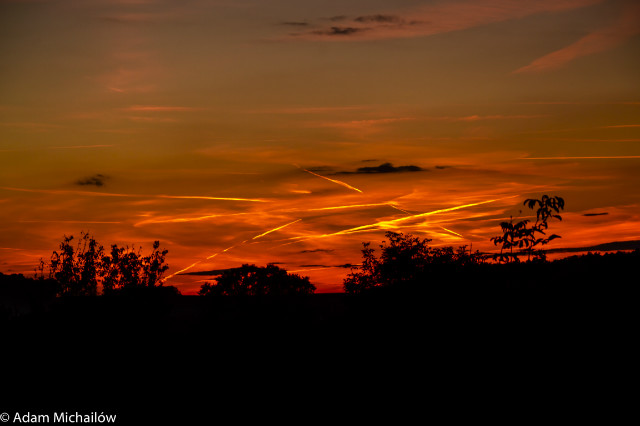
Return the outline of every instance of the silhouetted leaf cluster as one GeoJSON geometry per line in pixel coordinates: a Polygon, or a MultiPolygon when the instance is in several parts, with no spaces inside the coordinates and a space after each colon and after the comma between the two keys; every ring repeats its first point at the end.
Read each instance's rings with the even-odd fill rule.
{"type": "Polygon", "coordinates": [[[534,249],[539,246],[544,246],[554,239],[561,238],[559,235],[553,234],[546,237],[546,231],[548,228],[548,221],[552,219],[563,220],[559,213],[563,209],[565,204],[564,199],[558,196],[550,197],[544,194],[541,199],[526,199],[523,204],[532,210],[537,206],[535,223],[529,228],[529,220],[523,220],[513,224],[513,218],[508,222],[501,222],[501,227],[503,235],[491,238],[495,245],[500,245],[500,253],[494,256],[494,260],[502,262],[518,262],[520,254],[526,253],[529,261],[533,258],[536,260],[545,260],[546,256],[543,250],[534,249]],[[514,249],[519,250],[514,253],[514,249]]]}
{"type": "Polygon", "coordinates": [[[48,278],[56,280],[58,284],[58,294],[62,296],[94,296],[98,294],[99,285],[101,285],[103,294],[108,294],[116,291],[137,288],[151,288],[162,285],[162,278],[168,267],[165,263],[166,250],[160,250],[160,241],[154,241],[152,253],[147,256],[141,256],[141,248],[119,247],[114,243],[111,247],[111,251],[107,254],[103,246],[87,233],[83,232],[76,246],[72,245],[73,236],[65,236],[59,247],[58,251],[53,252],[48,264],[41,259],[40,264],[36,272],[36,278],[45,279],[45,269],[49,269],[46,274],[48,278]]]}
{"type": "Polygon", "coordinates": [[[363,293],[375,288],[410,288],[411,284],[421,283],[434,279],[437,272],[438,277],[448,272],[453,273],[456,268],[484,261],[480,252],[469,253],[464,245],[456,249],[450,246],[434,248],[427,245],[432,241],[389,231],[385,235],[389,241],[380,245],[381,251],[380,257],[376,257],[375,250],[371,248],[368,242],[363,243],[362,258],[362,265],[358,268],[354,268],[345,280],[343,286],[346,293],[353,294],[363,293]]]}
{"type": "Polygon", "coordinates": [[[217,278],[215,284],[207,283],[203,284],[198,294],[206,296],[280,296],[312,294],[316,289],[314,285],[309,282],[309,278],[290,273],[272,264],[262,267],[246,264],[240,267],[226,270],[217,278]]]}

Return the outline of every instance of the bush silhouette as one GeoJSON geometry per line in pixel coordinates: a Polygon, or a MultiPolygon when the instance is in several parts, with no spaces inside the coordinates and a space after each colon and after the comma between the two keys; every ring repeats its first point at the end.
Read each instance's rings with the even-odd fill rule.
{"type": "Polygon", "coordinates": [[[217,277],[215,284],[207,283],[203,284],[198,294],[205,296],[262,296],[266,295],[275,296],[301,295],[312,294],[315,290],[315,286],[309,282],[309,278],[289,273],[285,270],[271,264],[264,267],[259,267],[254,265],[244,264],[240,267],[227,270],[217,277]]]}
{"type": "Polygon", "coordinates": [[[98,288],[101,284],[103,294],[108,294],[120,290],[134,288],[152,288],[162,285],[162,277],[168,268],[165,262],[165,257],[168,251],[159,249],[160,241],[154,241],[152,253],[147,256],[140,256],[141,248],[137,249],[112,245],[110,255],[105,254],[104,248],[89,234],[83,232],[76,246],[72,246],[73,236],[65,236],[59,247],[59,251],[54,251],[48,264],[41,259],[40,264],[36,272],[36,278],[45,279],[45,269],[47,269],[47,278],[56,280],[59,286],[58,295],[63,296],[94,296],[98,294],[98,288]]]}
{"type": "Polygon", "coordinates": [[[421,284],[428,280],[445,277],[457,268],[481,262],[482,258],[479,252],[472,254],[467,251],[465,245],[456,249],[452,247],[433,248],[429,246],[431,239],[423,239],[390,231],[385,234],[389,241],[380,245],[381,253],[379,259],[375,255],[375,250],[370,247],[370,243],[366,242],[362,251],[363,260],[361,266],[353,270],[344,281],[343,286],[345,293],[356,294],[366,292],[376,288],[393,288],[398,289],[421,284]]]}

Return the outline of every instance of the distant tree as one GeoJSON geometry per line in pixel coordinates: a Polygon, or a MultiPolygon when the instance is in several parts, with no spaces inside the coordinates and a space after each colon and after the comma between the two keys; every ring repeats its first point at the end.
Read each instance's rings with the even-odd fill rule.
{"type": "MultiPolygon", "coordinates": [[[[59,247],[59,251],[53,252],[48,265],[48,278],[54,279],[58,282],[60,295],[79,296],[93,296],[97,294],[98,281],[97,276],[97,268],[103,253],[103,248],[87,233],[82,233],[76,248],[72,244],[73,236],[65,236],[59,247]]],[[[41,258],[39,269],[40,275],[36,272],[36,278],[44,278],[45,263],[41,258]]]]}
{"type": "Polygon", "coordinates": [[[443,275],[458,267],[481,262],[481,257],[479,253],[472,254],[466,251],[466,245],[455,250],[452,246],[435,248],[429,246],[430,239],[422,239],[401,233],[387,232],[388,244],[385,240],[381,246],[381,254],[379,258],[375,256],[375,250],[371,248],[369,242],[363,243],[362,255],[363,259],[360,267],[355,267],[344,281],[343,286],[346,293],[353,294],[363,293],[375,288],[399,288],[411,285],[418,285],[422,284],[434,276],[434,274],[443,275]]]}
{"type": "Polygon", "coordinates": [[[132,288],[155,287],[162,285],[162,278],[168,267],[165,263],[165,257],[168,251],[159,249],[159,242],[155,241],[150,256],[140,256],[141,247],[137,250],[127,247],[120,247],[112,244],[110,254],[105,254],[103,246],[99,245],[96,240],[87,233],[83,232],[75,249],[72,243],[74,236],[65,236],[59,247],[58,251],[53,252],[48,264],[41,259],[40,264],[36,271],[36,278],[45,279],[45,269],[48,268],[47,277],[58,281],[59,289],[58,294],[62,296],[93,296],[98,294],[98,288],[101,283],[103,293],[110,293],[122,289],[132,288]]]}
{"type": "Polygon", "coordinates": [[[226,270],[216,279],[216,283],[204,283],[197,294],[204,296],[252,296],[275,295],[275,296],[312,294],[316,289],[314,285],[309,282],[309,278],[290,273],[274,265],[270,264],[265,267],[259,267],[254,265],[244,264],[240,267],[226,270]]]}
{"type": "Polygon", "coordinates": [[[166,255],[168,251],[159,249],[159,241],[154,241],[152,253],[144,258],[140,254],[141,247],[137,251],[132,247],[119,247],[115,244],[111,246],[110,256],[103,256],[100,266],[100,270],[102,278],[103,292],[106,294],[118,290],[134,288],[151,287],[162,285],[162,276],[168,269],[168,265],[164,264],[166,255]]]}
{"type": "Polygon", "coordinates": [[[527,253],[529,262],[532,258],[540,260],[544,260],[546,257],[544,251],[540,249],[536,250],[536,246],[544,246],[554,239],[561,238],[559,235],[553,234],[546,237],[546,231],[548,228],[548,221],[552,219],[563,220],[559,213],[564,209],[565,204],[564,199],[558,196],[550,197],[544,194],[541,199],[526,199],[523,204],[532,210],[537,206],[535,223],[528,228],[529,220],[523,220],[513,224],[513,218],[508,222],[501,222],[501,227],[503,235],[491,238],[495,245],[501,245],[500,253],[493,258],[501,262],[519,262],[518,255],[522,253],[527,253]],[[514,248],[520,250],[514,253],[514,248]]]}

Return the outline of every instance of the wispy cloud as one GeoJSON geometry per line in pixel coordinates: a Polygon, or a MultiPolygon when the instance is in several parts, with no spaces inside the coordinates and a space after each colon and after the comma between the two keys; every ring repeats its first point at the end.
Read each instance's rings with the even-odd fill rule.
{"type": "Polygon", "coordinates": [[[417,37],[427,36],[475,27],[488,24],[516,19],[539,13],[556,12],[578,8],[601,2],[603,0],[541,0],[529,2],[514,0],[465,0],[443,2],[390,13],[381,13],[359,16],[350,19],[344,16],[332,20],[334,23],[312,31],[294,33],[289,37],[306,40],[368,40],[417,37]],[[342,25],[334,25],[338,20],[342,25]]]}
{"type": "Polygon", "coordinates": [[[528,65],[518,69],[513,73],[535,73],[548,71],[560,68],[574,60],[586,56],[606,51],[619,45],[636,35],[640,33],[640,4],[636,3],[632,4],[630,2],[622,12],[620,18],[613,24],[593,32],[583,37],[570,45],[541,57],[535,60],[528,65]]]}
{"type": "Polygon", "coordinates": [[[174,106],[152,105],[134,105],[124,109],[125,111],[136,112],[181,112],[196,111],[200,108],[187,107],[183,106],[174,106]]]}
{"type": "Polygon", "coordinates": [[[263,199],[235,198],[236,197],[218,197],[189,195],[167,195],[163,194],[155,195],[133,194],[97,192],[87,191],[63,190],[32,189],[8,187],[0,187],[3,190],[25,192],[49,194],[62,194],[86,196],[107,197],[147,198],[176,199],[208,200],[217,201],[232,201],[255,202],[267,202],[263,199]]]}

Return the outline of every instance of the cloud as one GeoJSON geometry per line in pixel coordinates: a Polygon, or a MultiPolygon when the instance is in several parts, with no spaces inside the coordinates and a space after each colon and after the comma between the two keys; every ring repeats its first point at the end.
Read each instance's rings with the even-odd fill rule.
{"type": "Polygon", "coordinates": [[[344,15],[337,15],[335,16],[334,16],[326,18],[322,18],[322,19],[327,20],[334,22],[343,21],[348,19],[348,16],[344,15]]]}
{"type": "Polygon", "coordinates": [[[298,22],[292,21],[288,21],[286,22],[281,22],[280,25],[290,26],[299,27],[303,26],[307,26],[310,24],[306,22],[298,22]]]}
{"type": "Polygon", "coordinates": [[[333,249],[313,249],[309,250],[303,250],[298,253],[320,253],[318,252],[330,253],[334,251],[333,249]]]}
{"type": "Polygon", "coordinates": [[[321,35],[336,36],[346,36],[365,31],[369,30],[371,28],[361,27],[346,27],[332,26],[329,30],[322,30],[314,31],[313,34],[321,35]]]}
{"type": "Polygon", "coordinates": [[[375,15],[361,16],[354,19],[354,21],[359,22],[366,22],[387,23],[398,23],[404,21],[400,17],[393,15],[389,15],[377,14],[375,15]]]}
{"type": "Polygon", "coordinates": [[[343,171],[338,174],[380,174],[393,173],[412,172],[416,172],[423,171],[426,170],[418,166],[412,165],[395,167],[390,163],[383,163],[378,166],[360,167],[354,172],[343,171]]]}
{"type": "MultiPolygon", "coordinates": [[[[296,39],[317,40],[370,40],[421,37],[466,29],[494,23],[507,21],[541,13],[551,13],[580,8],[601,2],[604,0],[540,0],[528,2],[517,0],[470,0],[452,1],[454,0],[406,9],[396,13],[379,13],[367,15],[361,15],[350,21],[352,24],[348,26],[330,26],[326,29],[299,33],[290,35],[296,39]]],[[[347,16],[337,16],[329,20],[333,22],[347,20],[347,16]]]]}
{"type": "Polygon", "coordinates": [[[598,216],[608,215],[610,213],[606,212],[601,212],[603,213],[585,213],[581,216],[589,217],[598,216]]]}
{"type": "Polygon", "coordinates": [[[640,240],[631,240],[629,241],[617,241],[590,246],[585,247],[565,248],[549,249],[545,251],[548,253],[555,253],[578,252],[594,252],[609,251],[632,250],[640,249],[640,240]]]}
{"type": "Polygon", "coordinates": [[[170,106],[148,105],[134,105],[124,109],[125,111],[138,112],[178,112],[195,111],[199,110],[198,108],[179,106],[170,106]]]}
{"type": "Polygon", "coordinates": [[[623,11],[620,17],[615,23],[611,25],[593,32],[585,36],[568,46],[550,53],[537,59],[525,66],[514,71],[514,74],[527,73],[538,73],[557,69],[562,67],[574,60],[582,57],[595,54],[609,50],[618,46],[637,34],[640,34],[640,4],[629,4],[623,11]]]}
{"type": "Polygon", "coordinates": [[[96,175],[82,179],[76,181],[76,184],[81,186],[94,185],[99,187],[104,185],[104,182],[107,177],[101,174],[96,174],[96,175]]]}

